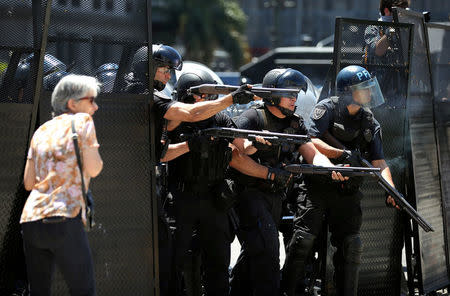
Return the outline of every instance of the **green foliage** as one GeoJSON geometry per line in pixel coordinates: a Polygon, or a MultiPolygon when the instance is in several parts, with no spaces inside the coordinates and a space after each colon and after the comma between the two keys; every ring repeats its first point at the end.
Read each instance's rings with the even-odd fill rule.
{"type": "Polygon", "coordinates": [[[236,0],[167,0],[167,11],[157,11],[163,14],[171,21],[163,28],[154,28],[155,40],[159,38],[170,43],[180,43],[184,45],[186,50],[183,58],[198,61],[207,64],[211,62],[214,49],[223,49],[230,53],[234,68],[239,67],[245,60],[247,44],[244,33],[246,25],[247,19],[245,15],[236,0]]]}
{"type": "Polygon", "coordinates": [[[0,74],[1,74],[6,71],[6,70],[8,66],[9,65],[5,62],[0,62],[0,74]]]}

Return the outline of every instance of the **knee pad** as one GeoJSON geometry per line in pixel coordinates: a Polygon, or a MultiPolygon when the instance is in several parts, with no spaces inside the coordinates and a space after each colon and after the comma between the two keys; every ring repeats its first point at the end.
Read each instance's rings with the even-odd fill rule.
{"type": "Polygon", "coordinates": [[[343,258],[346,263],[355,263],[359,264],[361,262],[362,248],[362,244],[361,239],[359,234],[354,234],[356,235],[351,235],[344,238],[343,245],[343,258]]]}

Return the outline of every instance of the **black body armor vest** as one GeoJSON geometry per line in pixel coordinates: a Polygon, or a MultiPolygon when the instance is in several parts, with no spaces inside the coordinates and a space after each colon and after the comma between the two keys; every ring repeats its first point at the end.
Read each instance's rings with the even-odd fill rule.
{"type": "MultiPolygon", "coordinates": [[[[284,164],[294,163],[299,156],[297,152],[299,145],[284,144],[286,145],[273,146],[271,150],[265,151],[258,150],[257,152],[250,156],[253,160],[262,165],[273,167],[280,167],[284,164]]],[[[264,107],[256,107],[257,114],[258,126],[263,130],[282,133],[302,134],[305,132],[300,129],[299,119],[298,115],[294,114],[288,119],[281,119],[279,120],[264,107]],[[289,124],[286,123],[289,119],[289,124]]],[[[243,174],[239,174],[235,179],[239,184],[247,186],[256,187],[265,190],[274,190],[273,192],[277,191],[280,189],[273,186],[273,181],[264,180],[243,174]]]]}
{"type": "MultiPolygon", "coordinates": [[[[258,151],[254,154],[251,157],[259,163],[266,166],[277,167],[281,166],[283,163],[288,164],[293,162],[292,156],[294,152],[298,150],[298,145],[292,144],[284,144],[268,151],[258,151]]],[[[285,127],[281,127],[280,124],[273,115],[266,113],[270,112],[265,107],[260,107],[256,109],[258,113],[259,126],[262,126],[262,129],[267,131],[284,133],[291,134],[300,134],[299,118],[297,114],[292,115],[289,126],[285,127]]]]}
{"type": "Polygon", "coordinates": [[[369,153],[369,144],[373,139],[375,132],[375,125],[372,112],[366,108],[361,108],[360,114],[353,116],[349,116],[346,106],[339,105],[336,99],[332,98],[334,105],[334,118],[330,132],[334,137],[338,140],[348,149],[354,150],[357,149],[364,155],[369,153]]]}
{"type": "MultiPolygon", "coordinates": [[[[232,150],[228,146],[229,142],[225,139],[221,138],[216,138],[208,142],[207,147],[203,147],[202,152],[189,152],[169,162],[169,167],[170,175],[174,177],[173,182],[184,183],[189,186],[189,184],[199,184],[207,186],[214,184],[224,179],[232,156],[232,150]]],[[[171,142],[176,143],[183,142],[180,138],[180,134],[190,135],[194,134],[199,130],[209,128],[218,127],[213,117],[200,122],[191,123],[183,122],[176,130],[171,142]]]]}

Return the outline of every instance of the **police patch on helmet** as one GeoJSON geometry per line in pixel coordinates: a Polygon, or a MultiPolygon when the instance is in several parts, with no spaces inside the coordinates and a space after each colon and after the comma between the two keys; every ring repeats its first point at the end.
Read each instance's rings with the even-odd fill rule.
{"type": "Polygon", "coordinates": [[[313,116],[312,116],[314,120],[318,120],[319,119],[324,115],[326,111],[326,107],[324,106],[317,106],[313,111],[313,116]]]}

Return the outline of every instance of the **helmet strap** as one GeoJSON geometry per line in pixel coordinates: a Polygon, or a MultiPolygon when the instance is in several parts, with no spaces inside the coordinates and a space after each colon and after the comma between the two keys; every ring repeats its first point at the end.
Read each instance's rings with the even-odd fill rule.
{"type": "Polygon", "coordinates": [[[282,107],[278,105],[275,106],[280,110],[283,115],[287,116],[291,116],[295,113],[297,106],[295,106],[294,110],[291,110],[287,108],[282,107]]]}
{"type": "Polygon", "coordinates": [[[339,104],[345,107],[351,104],[357,104],[353,99],[352,95],[350,94],[351,95],[343,93],[339,95],[340,99],[339,100],[339,104]]]}
{"type": "Polygon", "coordinates": [[[158,91],[162,91],[165,87],[165,84],[158,80],[154,80],[154,88],[158,90],[158,91]]]}

